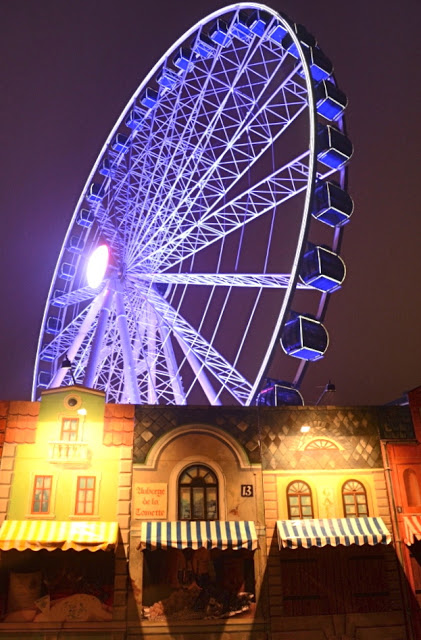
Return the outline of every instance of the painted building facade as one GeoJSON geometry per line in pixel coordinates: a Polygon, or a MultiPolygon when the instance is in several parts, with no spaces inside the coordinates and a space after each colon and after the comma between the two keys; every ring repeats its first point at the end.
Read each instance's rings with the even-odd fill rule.
{"type": "Polygon", "coordinates": [[[350,640],[415,638],[406,611],[407,585],[391,538],[395,532],[391,474],[384,463],[385,435],[398,434],[402,441],[415,438],[410,413],[406,407],[281,407],[168,407],[105,405],[103,394],[76,386],[45,392],[40,403],[3,403],[0,407],[5,441],[0,471],[0,510],[4,521],[0,530],[2,598],[1,634],[6,638],[102,638],[106,640],[222,638],[226,640],[350,640]],[[46,523],[45,529],[27,529],[34,523],[46,523]],[[55,523],[66,523],[60,539],[55,523]],[[24,581],[32,582],[32,592],[24,581]]]}
{"type": "Polygon", "coordinates": [[[133,406],[105,405],[103,393],[75,386],[44,392],[41,403],[19,402],[3,403],[4,440],[0,471],[2,535],[1,544],[0,586],[2,619],[0,633],[6,638],[18,638],[31,631],[38,638],[51,637],[50,631],[55,631],[57,637],[85,637],[124,638],[127,592],[127,556],[128,550],[133,428],[133,406]],[[56,630],[62,627],[68,629],[57,635],[56,630]]]}
{"type": "Polygon", "coordinates": [[[413,624],[415,639],[421,638],[421,616],[420,612],[421,598],[421,449],[421,386],[408,393],[409,404],[412,419],[413,430],[407,433],[390,429],[382,434],[384,463],[390,485],[390,498],[396,550],[405,572],[408,588],[408,606],[413,624]]]}

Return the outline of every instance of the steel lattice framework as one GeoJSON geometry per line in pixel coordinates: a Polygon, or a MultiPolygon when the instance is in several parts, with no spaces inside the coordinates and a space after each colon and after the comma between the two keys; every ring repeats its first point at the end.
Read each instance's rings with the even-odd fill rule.
{"type": "MultiPolygon", "coordinates": [[[[88,179],[75,210],[58,261],[48,297],[40,335],[34,376],[33,395],[36,399],[42,389],[70,382],[70,371],[60,365],[67,354],[76,382],[106,391],[108,402],[250,404],[261,386],[295,295],[313,305],[315,317],[322,320],[329,295],[297,280],[306,244],[310,237],[311,207],[316,183],[332,175],[344,187],[345,169],[318,164],[316,141],[318,120],[308,43],[302,41],[295,24],[272,10],[255,3],[243,3],[222,9],[198,23],[169,49],[141,84],[111,132],[88,179]],[[106,276],[97,288],[87,285],[85,268],[93,249],[104,243],[109,247],[111,257],[106,276]]],[[[338,226],[329,229],[331,249],[338,250],[342,231],[338,226]]],[[[298,387],[306,365],[298,360],[293,382],[298,387]]],[[[343,133],[343,117],[334,125],[343,133]]]]}

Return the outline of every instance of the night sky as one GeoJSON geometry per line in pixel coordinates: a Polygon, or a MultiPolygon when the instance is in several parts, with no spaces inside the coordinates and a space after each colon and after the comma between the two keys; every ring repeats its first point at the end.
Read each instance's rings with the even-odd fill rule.
{"type": "MultiPolygon", "coordinates": [[[[1,205],[0,294],[1,305],[0,372],[0,399],[30,399],[33,366],[42,315],[53,271],[75,204],[104,141],[133,92],[156,61],[193,23],[227,3],[208,0],[154,0],[149,2],[138,0],[0,0],[0,39],[1,105],[0,109],[1,205]]],[[[343,288],[332,296],[325,322],[331,336],[327,357],[310,367],[303,387],[306,403],[313,404],[330,378],[338,389],[330,404],[382,404],[421,384],[420,295],[420,244],[421,48],[419,44],[421,1],[355,0],[351,2],[278,0],[270,5],[308,27],[334,64],[337,81],[349,99],[346,125],[355,150],[349,173],[349,191],[355,202],[355,211],[345,231],[341,254],[348,268],[343,288]]]]}

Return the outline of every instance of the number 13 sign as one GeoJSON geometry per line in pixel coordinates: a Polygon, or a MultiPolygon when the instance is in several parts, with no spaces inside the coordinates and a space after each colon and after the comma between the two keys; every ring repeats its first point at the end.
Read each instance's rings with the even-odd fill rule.
{"type": "Polygon", "coordinates": [[[241,487],[241,497],[253,497],[253,485],[249,484],[242,484],[241,487]]]}

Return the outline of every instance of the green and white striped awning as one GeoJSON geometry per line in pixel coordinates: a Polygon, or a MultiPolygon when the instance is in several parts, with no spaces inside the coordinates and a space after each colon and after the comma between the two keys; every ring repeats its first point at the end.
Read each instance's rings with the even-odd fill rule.
{"type": "Polygon", "coordinates": [[[257,536],[254,523],[250,521],[161,521],[157,522],[142,522],[141,529],[141,537],[139,548],[152,550],[173,548],[182,549],[187,548],[196,549],[200,547],[237,550],[242,549],[255,550],[258,546],[257,536]]]}
{"type": "Polygon", "coordinates": [[[327,545],[336,546],[341,545],[348,546],[355,544],[360,546],[364,545],[389,544],[391,540],[391,535],[380,517],[362,517],[360,518],[318,519],[290,520],[282,520],[277,522],[277,528],[279,548],[322,547],[327,545]]]}

